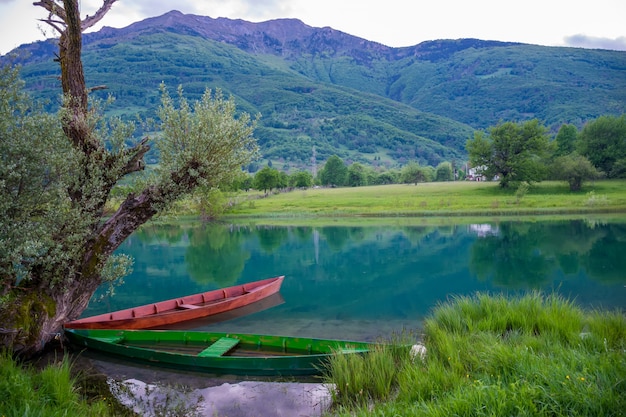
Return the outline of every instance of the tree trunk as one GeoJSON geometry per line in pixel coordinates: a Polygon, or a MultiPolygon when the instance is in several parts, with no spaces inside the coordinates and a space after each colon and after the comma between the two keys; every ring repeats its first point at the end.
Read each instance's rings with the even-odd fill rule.
{"type": "Polygon", "coordinates": [[[199,185],[199,172],[203,172],[202,157],[192,157],[175,171],[159,179],[157,184],[149,186],[137,195],[130,194],[113,215],[107,218],[103,217],[103,208],[114,185],[127,174],[144,169],[143,157],[149,148],[145,140],[135,146],[116,153],[108,151],[90,128],[87,94],[81,59],[81,31],[98,22],[116,0],[103,0],[103,6],[93,15],[80,21],[78,0],[55,0],[42,0],[33,4],[45,8],[50,14],[46,22],[60,32],[59,56],[61,65],[63,91],[65,95],[65,116],[62,122],[65,135],[81,157],[81,164],[66,191],[72,204],[65,226],[52,235],[53,243],[38,259],[24,259],[21,267],[28,272],[28,279],[20,279],[18,267],[10,280],[13,286],[1,293],[0,312],[0,344],[10,348],[15,353],[22,356],[31,356],[41,351],[45,345],[60,334],[63,323],[78,318],[86,308],[93,294],[102,283],[102,270],[108,259],[124,240],[166,206],[199,185]]]}
{"type": "Polygon", "coordinates": [[[77,318],[83,312],[99,283],[97,279],[73,279],[67,288],[15,288],[9,295],[11,302],[2,304],[0,315],[4,328],[0,335],[0,343],[4,346],[8,347],[17,355],[24,357],[30,357],[42,351],[47,344],[54,339],[60,337],[61,328],[62,324],[73,318],[77,318]]]}

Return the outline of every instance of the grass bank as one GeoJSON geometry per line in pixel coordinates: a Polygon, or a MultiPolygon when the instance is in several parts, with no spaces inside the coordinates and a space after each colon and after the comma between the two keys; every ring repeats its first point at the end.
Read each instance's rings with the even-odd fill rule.
{"type": "Polygon", "coordinates": [[[391,185],[345,188],[317,188],[272,194],[266,198],[254,192],[247,199],[239,195],[239,203],[224,217],[229,218],[287,218],[310,217],[393,217],[480,216],[537,215],[551,215],[626,212],[626,180],[606,180],[588,184],[579,192],[570,192],[566,184],[559,182],[543,182],[532,186],[528,189],[502,189],[496,182],[449,182],[423,183],[416,185],[391,185]]]}
{"type": "Polygon", "coordinates": [[[107,382],[102,378],[96,378],[92,375],[82,374],[77,375],[67,358],[52,363],[39,370],[31,364],[23,364],[14,360],[8,352],[2,351],[0,357],[0,416],[36,417],[95,416],[115,416],[132,415],[109,394],[107,382]]]}
{"type": "Polygon", "coordinates": [[[542,416],[623,416],[626,409],[626,318],[622,312],[584,312],[572,303],[555,295],[545,296],[535,293],[516,299],[480,294],[473,297],[460,297],[438,307],[425,322],[424,344],[427,350],[424,357],[399,354],[397,349],[377,350],[364,357],[335,356],[327,370],[326,381],[338,387],[333,393],[333,416],[501,416],[505,415],[542,416]]]}

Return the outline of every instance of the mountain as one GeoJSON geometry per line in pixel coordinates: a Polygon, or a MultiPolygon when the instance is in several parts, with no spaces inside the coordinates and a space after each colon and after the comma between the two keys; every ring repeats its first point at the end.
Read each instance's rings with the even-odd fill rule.
{"type": "MultiPolygon", "coordinates": [[[[173,91],[180,83],[189,97],[198,98],[207,87],[218,88],[234,96],[241,111],[262,115],[256,134],[265,158],[292,168],[308,165],[315,145],[319,162],[336,153],[346,160],[393,167],[413,159],[432,166],[446,160],[459,162],[466,158],[464,144],[476,129],[482,129],[504,120],[520,121],[537,117],[556,131],[562,123],[582,124],[603,114],[620,114],[626,112],[626,52],[549,47],[472,39],[428,41],[411,47],[393,48],[332,29],[311,27],[296,19],[281,19],[258,23],[185,14],[173,11],[164,15],[143,20],[121,29],[107,27],[84,36],[84,60],[88,85],[108,85],[108,91],[93,94],[112,94],[117,99],[108,112],[126,117],[136,114],[151,116],[159,103],[158,85],[163,82],[173,91]]],[[[37,96],[58,102],[59,85],[57,64],[53,62],[56,47],[53,39],[22,46],[16,50],[27,87],[37,96]]]]}

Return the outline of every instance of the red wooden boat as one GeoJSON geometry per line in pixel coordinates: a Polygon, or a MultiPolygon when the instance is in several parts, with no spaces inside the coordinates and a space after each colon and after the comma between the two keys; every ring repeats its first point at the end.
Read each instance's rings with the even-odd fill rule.
{"type": "Polygon", "coordinates": [[[64,327],[70,329],[152,329],[229,311],[255,303],[279,292],[284,276],[272,278],[173,299],[76,320],[65,323],[64,327]]]}

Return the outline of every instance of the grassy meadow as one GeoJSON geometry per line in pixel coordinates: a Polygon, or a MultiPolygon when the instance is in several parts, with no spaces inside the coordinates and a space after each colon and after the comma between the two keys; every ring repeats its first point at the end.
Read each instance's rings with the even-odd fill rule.
{"type": "Polygon", "coordinates": [[[527,189],[502,189],[497,182],[437,182],[414,185],[400,184],[376,186],[333,188],[315,188],[274,193],[266,197],[256,192],[244,193],[236,197],[237,203],[226,217],[259,217],[272,218],[376,216],[478,216],[570,214],[626,212],[626,180],[607,180],[586,184],[580,192],[570,192],[568,186],[561,182],[544,182],[533,185],[527,189]]]}
{"type": "Polygon", "coordinates": [[[623,416],[626,409],[626,316],[621,312],[582,311],[573,303],[558,296],[535,293],[515,299],[481,294],[471,297],[459,297],[437,307],[425,323],[423,341],[426,351],[424,355],[411,355],[408,349],[400,350],[397,340],[392,346],[376,349],[364,356],[335,355],[326,369],[325,382],[334,385],[332,416],[429,416],[623,416]]]}

